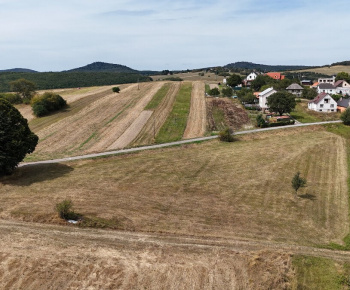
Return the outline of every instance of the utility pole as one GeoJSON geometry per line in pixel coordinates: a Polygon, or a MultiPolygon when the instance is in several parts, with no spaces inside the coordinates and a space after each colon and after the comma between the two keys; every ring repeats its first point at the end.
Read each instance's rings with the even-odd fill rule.
{"type": "Polygon", "coordinates": [[[138,90],[140,90],[139,85],[139,77],[137,81],[138,85],[138,90]]]}

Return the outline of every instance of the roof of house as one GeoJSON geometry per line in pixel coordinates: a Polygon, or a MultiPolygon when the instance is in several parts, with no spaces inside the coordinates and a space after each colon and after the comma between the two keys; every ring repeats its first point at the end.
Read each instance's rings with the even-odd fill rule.
{"type": "Polygon", "coordinates": [[[341,98],[337,103],[337,105],[341,107],[348,108],[350,103],[350,99],[348,98],[341,98]]]}
{"type": "Polygon", "coordinates": [[[333,84],[327,83],[321,83],[318,85],[319,89],[333,89],[336,87],[332,85],[333,84]]]}
{"type": "Polygon", "coordinates": [[[345,81],[343,80],[338,80],[338,81],[334,83],[334,87],[338,87],[342,85],[341,84],[345,81]]]}
{"type": "Polygon", "coordinates": [[[292,84],[285,89],[289,90],[303,90],[303,86],[302,88],[299,84],[294,83],[292,84]]]}
{"type": "Polygon", "coordinates": [[[256,96],[258,98],[259,98],[259,94],[262,92],[255,92],[253,93],[255,97],[256,96]]]}
{"type": "Polygon", "coordinates": [[[320,93],[320,94],[313,99],[314,100],[309,101],[309,103],[313,103],[318,104],[321,100],[327,96],[331,97],[330,96],[330,95],[326,93],[320,93]]]}
{"type": "Polygon", "coordinates": [[[317,87],[319,84],[319,82],[315,82],[312,86],[313,87],[317,87]]]}
{"type": "Polygon", "coordinates": [[[263,92],[259,93],[259,96],[264,96],[264,95],[269,93],[275,90],[272,88],[274,87],[270,87],[270,88],[264,90],[263,92]]]}
{"type": "Polygon", "coordinates": [[[285,78],[285,76],[278,72],[271,72],[264,74],[267,75],[274,79],[278,79],[281,80],[285,78]]]}

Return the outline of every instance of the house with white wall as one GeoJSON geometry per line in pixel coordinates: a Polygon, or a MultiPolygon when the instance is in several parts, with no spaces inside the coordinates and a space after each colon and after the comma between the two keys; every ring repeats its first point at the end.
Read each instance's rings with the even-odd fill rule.
{"type": "Polygon", "coordinates": [[[335,81],[335,76],[334,76],[330,78],[319,78],[318,81],[319,84],[325,83],[334,85],[335,81]]]}
{"type": "Polygon", "coordinates": [[[273,94],[277,92],[277,91],[272,88],[274,87],[271,87],[258,94],[259,101],[259,105],[262,110],[264,110],[268,108],[267,102],[267,98],[273,94]]]}
{"type": "Polygon", "coordinates": [[[350,84],[344,80],[339,80],[333,84],[329,83],[319,83],[317,87],[317,91],[320,95],[320,93],[337,94],[346,95],[350,95],[350,84]]]}
{"type": "Polygon", "coordinates": [[[256,72],[251,72],[243,81],[244,86],[250,86],[252,81],[254,81],[257,77],[260,74],[256,72]]]}
{"type": "Polygon", "coordinates": [[[337,102],[327,93],[320,93],[316,98],[308,102],[308,109],[313,110],[319,112],[336,112],[337,110],[337,102]]]}
{"type": "Polygon", "coordinates": [[[302,93],[304,88],[299,85],[299,84],[294,83],[292,84],[286,88],[287,91],[292,94],[296,95],[297,97],[301,97],[302,93]]]}

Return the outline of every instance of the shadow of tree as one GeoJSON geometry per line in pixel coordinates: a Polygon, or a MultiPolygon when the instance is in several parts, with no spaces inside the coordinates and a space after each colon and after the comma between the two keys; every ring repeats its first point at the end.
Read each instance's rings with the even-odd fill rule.
{"type": "Polygon", "coordinates": [[[41,164],[31,165],[29,164],[22,167],[16,169],[12,175],[0,177],[0,183],[5,184],[16,186],[28,186],[32,184],[55,179],[63,176],[68,174],[74,170],[73,168],[67,165],[58,163],[52,164],[41,164]]]}
{"type": "Polygon", "coordinates": [[[316,196],[311,194],[302,194],[304,195],[300,195],[297,197],[311,200],[316,200],[316,196]]]}

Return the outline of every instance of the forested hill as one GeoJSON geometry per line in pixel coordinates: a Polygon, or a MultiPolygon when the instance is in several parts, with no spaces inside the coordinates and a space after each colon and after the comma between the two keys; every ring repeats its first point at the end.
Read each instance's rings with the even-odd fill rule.
{"type": "Polygon", "coordinates": [[[105,72],[54,72],[32,73],[22,73],[9,72],[5,73],[0,73],[0,92],[6,92],[10,91],[10,87],[9,82],[22,78],[26,79],[35,83],[38,90],[47,90],[61,88],[88,87],[93,86],[114,85],[118,84],[142,82],[153,81],[150,77],[136,73],[127,73],[105,72]]]}
{"type": "Polygon", "coordinates": [[[94,62],[85,66],[69,70],[66,72],[110,72],[129,73],[137,73],[139,72],[135,70],[123,65],[100,62],[94,62]]]}
{"type": "Polygon", "coordinates": [[[225,67],[229,69],[245,69],[263,71],[282,71],[293,70],[306,69],[311,68],[310,66],[296,65],[269,65],[257,64],[250,62],[237,62],[233,63],[230,63],[223,67],[225,67]]]}
{"type": "Polygon", "coordinates": [[[37,71],[29,69],[21,68],[14,68],[12,69],[0,70],[0,73],[5,72],[19,72],[32,73],[36,73],[37,71]]]}

